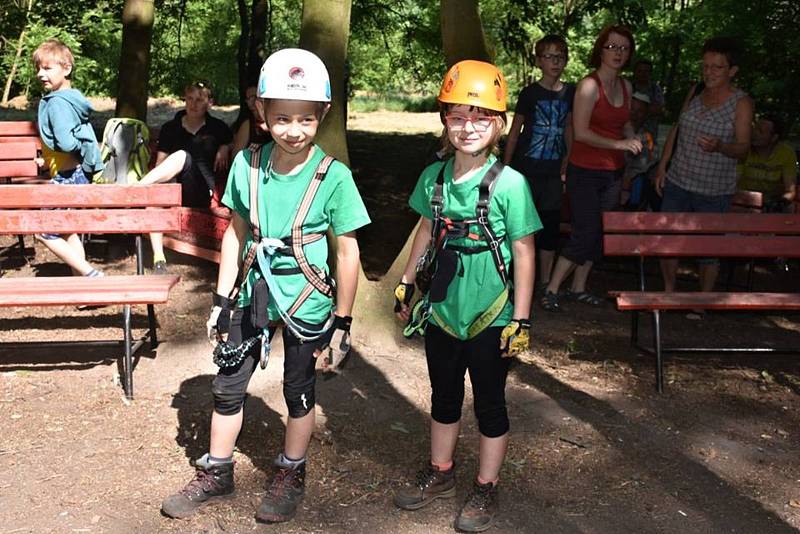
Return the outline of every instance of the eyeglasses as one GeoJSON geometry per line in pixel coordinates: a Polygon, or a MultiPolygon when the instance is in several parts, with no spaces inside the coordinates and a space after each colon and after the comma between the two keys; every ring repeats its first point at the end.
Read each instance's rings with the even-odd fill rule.
{"type": "Polygon", "coordinates": [[[627,45],[607,44],[602,46],[603,49],[614,52],[618,51],[622,53],[629,51],[631,47],[627,45]]]}
{"type": "Polygon", "coordinates": [[[494,117],[481,115],[472,117],[461,115],[445,115],[445,122],[450,130],[456,132],[464,130],[467,123],[471,123],[474,131],[481,133],[487,131],[494,122],[494,117]]]}
{"type": "Polygon", "coordinates": [[[544,60],[549,61],[553,63],[565,63],[566,59],[565,55],[559,54],[542,54],[537,56],[544,60]]]}

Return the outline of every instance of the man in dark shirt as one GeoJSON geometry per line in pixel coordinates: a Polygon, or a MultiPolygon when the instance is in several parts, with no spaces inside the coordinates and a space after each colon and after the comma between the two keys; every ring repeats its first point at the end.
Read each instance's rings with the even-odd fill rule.
{"type": "MultiPolygon", "coordinates": [[[[140,184],[161,183],[175,181],[182,184],[182,205],[190,207],[208,207],[215,187],[215,175],[226,170],[229,162],[232,133],[224,122],[211,116],[208,111],[214,101],[210,86],[204,82],[196,82],[186,87],[185,92],[186,109],[177,113],[174,118],[163,125],[158,140],[156,167],[142,178],[140,184]]],[[[150,234],[154,260],[154,272],[160,274],[167,272],[161,233],[150,234]]]]}

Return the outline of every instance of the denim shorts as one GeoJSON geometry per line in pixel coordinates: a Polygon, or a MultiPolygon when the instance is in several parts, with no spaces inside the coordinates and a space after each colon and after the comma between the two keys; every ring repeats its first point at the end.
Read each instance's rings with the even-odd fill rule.
{"type": "MultiPolygon", "coordinates": [[[[77,168],[70,170],[64,170],[60,171],[52,178],[51,183],[61,185],[84,185],[90,183],[83,170],[79,165],[77,168]]],[[[41,239],[52,240],[61,238],[62,236],[58,234],[40,234],[41,239]]]]}
{"type": "Polygon", "coordinates": [[[731,202],[733,195],[709,195],[693,192],[682,188],[667,180],[664,188],[663,197],[661,208],[661,212],[684,212],[707,213],[727,213],[730,209],[731,202]]]}
{"type": "MultiPolygon", "coordinates": [[[[661,212],[697,213],[727,213],[730,209],[731,202],[733,195],[707,195],[686,190],[667,180],[663,192],[663,198],[661,206],[661,212]]],[[[702,257],[704,258],[697,258],[698,264],[713,264],[718,263],[718,259],[702,257]]]]}

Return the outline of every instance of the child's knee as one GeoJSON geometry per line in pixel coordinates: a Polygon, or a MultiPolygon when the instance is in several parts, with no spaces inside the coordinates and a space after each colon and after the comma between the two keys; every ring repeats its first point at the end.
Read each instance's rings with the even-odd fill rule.
{"type": "Polygon", "coordinates": [[[285,400],[288,410],[289,417],[296,418],[301,418],[311,412],[315,405],[315,390],[313,382],[300,385],[285,384],[283,390],[285,400]]]}
{"type": "Polygon", "coordinates": [[[246,396],[246,388],[242,389],[234,387],[224,381],[219,380],[219,376],[212,382],[212,392],[214,400],[214,410],[221,415],[228,416],[235,415],[242,409],[246,396]]]}

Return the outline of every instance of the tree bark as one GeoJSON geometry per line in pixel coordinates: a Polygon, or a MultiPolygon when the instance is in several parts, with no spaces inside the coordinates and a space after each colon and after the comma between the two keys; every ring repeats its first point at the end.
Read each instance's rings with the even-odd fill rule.
{"type": "Polygon", "coordinates": [[[116,117],[131,117],[147,122],[147,105],[151,39],[154,19],[154,7],[153,0],[125,0],[122,17],[123,30],[121,55],[120,60],[117,101],[115,113],[116,117]]]}
{"type": "Polygon", "coordinates": [[[238,85],[239,105],[240,107],[237,119],[237,123],[244,118],[246,109],[245,92],[247,86],[248,74],[248,70],[247,53],[249,45],[250,35],[250,21],[248,17],[248,12],[245,0],[237,0],[237,6],[240,22],[240,33],[238,41],[237,52],[238,85]]]}
{"type": "Polygon", "coordinates": [[[349,165],[349,160],[346,136],[346,63],[351,7],[351,0],[304,0],[299,46],[317,54],[326,65],[331,79],[332,103],[331,109],[321,126],[317,138],[318,144],[329,154],[349,165]]]}
{"type": "Polygon", "coordinates": [[[444,50],[446,62],[449,67],[461,60],[470,59],[492,62],[492,55],[487,46],[479,12],[478,0],[441,0],[440,7],[440,19],[444,50]]]}

